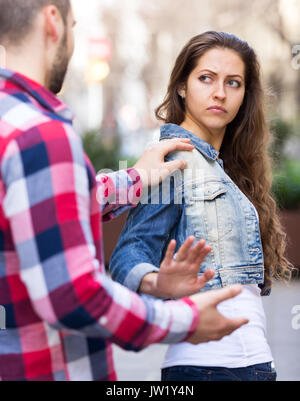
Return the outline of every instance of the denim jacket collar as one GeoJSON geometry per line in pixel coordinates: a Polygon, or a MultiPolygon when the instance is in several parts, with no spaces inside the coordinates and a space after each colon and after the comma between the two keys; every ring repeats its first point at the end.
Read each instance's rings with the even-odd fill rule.
{"type": "Polygon", "coordinates": [[[218,158],[219,152],[214,149],[213,146],[206,142],[189,131],[175,124],[169,123],[168,124],[162,125],[160,129],[161,133],[160,139],[175,138],[187,138],[191,139],[191,144],[206,157],[211,160],[216,161],[218,158]]]}

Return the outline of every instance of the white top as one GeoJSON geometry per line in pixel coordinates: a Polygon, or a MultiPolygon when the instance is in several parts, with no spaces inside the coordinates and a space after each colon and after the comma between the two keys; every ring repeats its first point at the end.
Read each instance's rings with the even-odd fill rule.
{"type": "Polygon", "coordinates": [[[233,368],[246,367],[251,365],[273,361],[272,354],[266,339],[266,326],[265,317],[260,292],[260,288],[255,284],[244,285],[242,293],[236,297],[225,301],[217,306],[220,313],[227,317],[245,317],[249,319],[249,323],[234,331],[231,335],[223,337],[221,340],[208,342],[195,345],[187,343],[181,343],[172,345],[168,348],[162,368],[181,365],[204,366],[209,366],[233,368]]]}

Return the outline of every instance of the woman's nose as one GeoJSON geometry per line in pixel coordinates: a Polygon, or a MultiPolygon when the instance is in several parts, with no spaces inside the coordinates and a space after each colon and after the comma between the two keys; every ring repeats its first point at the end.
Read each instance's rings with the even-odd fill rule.
{"type": "Polygon", "coordinates": [[[226,93],[224,87],[224,83],[222,82],[218,82],[220,83],[216,83],[216,85],[214,89],[213,97],[218,99],[223,100],[226,98],[226,93]]]}

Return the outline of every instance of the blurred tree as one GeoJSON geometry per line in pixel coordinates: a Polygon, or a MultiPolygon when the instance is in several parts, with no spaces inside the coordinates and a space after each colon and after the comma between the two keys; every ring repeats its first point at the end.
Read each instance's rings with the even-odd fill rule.
{"type": "Polygon", "coordinates": [[[274,168],[273,172],[274,176],[272,188],[272,192],[280,208],[289,209],[300,208],[300,161],[291,159],[289,156],[289,152],[286,151],[286,146],[289,140],[294,137],[297,138],[298,134],[297,125],[285,120],[280,117],[272,118],[270,125],[273,136],[273,142],[270,150],[274,164],[274,168]]]}
{"type": "Polygon", "coordinates": [[[85,133],[83,137],[83,144],[85,151],[89,157],[94,167],[97,172],[102,169],[109,168],[107,169],[117,170],[119,165],[120,155],[120,141],[114,137],[114,140],[109,143],[104,142],[100,135],[98,131],[90,131],[85,133]]]}
{"type": "Polygon", "coordinates": [[[289,209],[296,209],[300,208],[300,161],[296,160],[291,160],[287,159],[282,162],[280,169],[275,170],[272,191],[275,197],[280,208],[289,209]]]}
{"type": "Polygon", "coordinates": [[[271,120],[270,126],[273,136],[273,142],[271,146],[271,153],[275,166],[280,167],[284,160],[285,156],[284,151],[285,153],[285,146],[288,140],[294,135],[295,135],[294,131],[294,127],[291,122],[287,121],[280,117],[276,117],[271,120]]]}
{"type": "Polygon", "coordinates": [[[97,173],[98,171],[105,169],[110,169],[115,171],[120,169],[119,161],[127,161],[127,167],[130,168],[138,161],[134,158],[127,158],[121,155],[121,147],[120,140],[118,136],[114,136],[111,140],[104,140],[100,135],[99,131],[95,130],[96,131],[89,131],[83,135],[83,143],[84,149],[86,153],[91,161],[97,173]]]}

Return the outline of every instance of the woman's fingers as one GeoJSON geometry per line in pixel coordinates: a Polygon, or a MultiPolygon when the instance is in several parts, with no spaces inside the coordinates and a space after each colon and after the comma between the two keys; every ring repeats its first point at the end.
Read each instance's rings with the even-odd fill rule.
{"type": "Polygon", "coordinates": [[[172,262],[174,253],[176,246],[176,239],[175,241],[174,239],[170,241],[167,248],[164,260],[168,265],[172,262]]]}
{"type": "Polygon", "coordinates": [[[188,257],[190,252],[191,252],[191,247],[195,239],[193,236],[191,236],[186,239],[186,241],[181,246],[178,251],[176,255],[176,260],[181,262],[187,260],[188,257]]]}
{"type": "MultiPolygon", "coordinates": [[[[165,256],[163,261],[163,265],[170,267],[174,259],[180,263],[184,263],[186,271],[194,271],[197,273],[200,268],[201,264],[211,250],[211,247],[205,245],[205,240],[198,241],[196,245],[192,247],[195,239],[193,235],[187,238],[174,257],[174,253],[176,248],[176,240],[171,240],[168,245],[165,256]]],[[[209,281],[214,274],[210,269],[201,276],[200,284],[203,280],[203,287],[207,281],[209,281]]]]}
{"type": "Polygon", "coordinates": [[[207,247],[205,246],[206,242],[203,239],[197,242],[197,243],[193,248],[192,246],[194,242],[195,238],[195,237],[191,236],[189,237],[188,237],[184,243],[179,249],[176,255],[176,260],[179,261],[185,261],[190,264],[190,265],[195,263],[199,265],[204,260],[207,255],[211,250],[211,247],[207,247]]]}
{"type": "Polygon", "coordinates": [[[209,246],[204,246],[200,253],[199,254],[194,262],[196,265],[200,266],[209,253],[211,252],[212,248],[209,246]]]}
{"type": "Polygon", "coordinates": [[[214,270],[210,269],[208,270],[206,270],[202,275],[198,277],[198,281],[199,289],[202,289],[206,284],[209,281],[213,278],[215,274],[214,270]]]}
{"type": "Polygon", "coordinates": [[[194,247],[190,250],[188,255],[187,262],[191,264],[197,263],[198,265],[198,258],[200,261],[200,257],[203,260],[206,255],[206,249],[205,244],[206,244],[205,240],[201,239],[203,240],[198,241],[194,247]]]}

